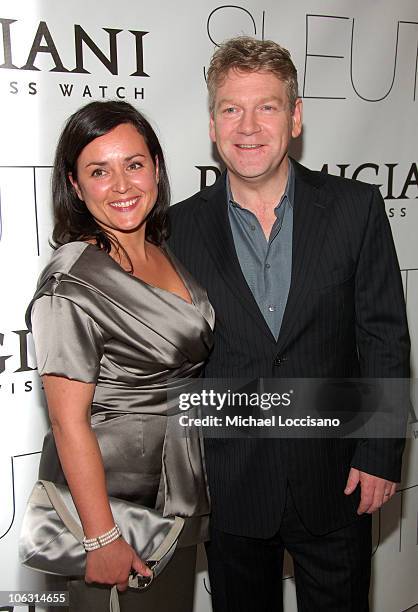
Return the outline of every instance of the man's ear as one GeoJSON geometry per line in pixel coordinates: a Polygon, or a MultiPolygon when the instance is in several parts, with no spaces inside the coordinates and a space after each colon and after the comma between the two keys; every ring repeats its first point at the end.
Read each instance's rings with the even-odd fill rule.
{"type": "Polygon", "coordinates": [[[73,173],[68,173],[68,178],[74,189],[75,190],[78,197],[81,201],[84,201],[80,188],[77,182],[74,178],[72,174],[73,173]]]}
{"type": "Polygon", "coordinates": [[[295,103],[295,107],[292,116],[292,137],[297,138],[301,134],[302,128],[303,110],[303,106],[302,99],[298,98],[295,103]]]}
{"type": "Polygon", "coordinates": [[[212,142],[216,143],[216,136],[215,125],[214,114],[213,110],[210,114],[210,118],[209,131],[210,138],[212,142]]]}

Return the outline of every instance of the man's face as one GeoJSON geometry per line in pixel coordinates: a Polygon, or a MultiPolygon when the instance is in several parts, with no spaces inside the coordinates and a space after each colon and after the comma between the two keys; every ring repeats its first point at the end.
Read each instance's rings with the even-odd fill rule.
{"type": "Polygon", "coordinates": [[[287,155],[290,139],[301,134],[302,116],[302,101],[298,98],[293,114],[290,109],[286,86],[274,73],[264,71],[246,72],[231,69],[216,92],[214,111],[210,119],[210,135],[230,173],[238,180],[251,183],[263,183],[280,175],[280,168],[287,155]]]}

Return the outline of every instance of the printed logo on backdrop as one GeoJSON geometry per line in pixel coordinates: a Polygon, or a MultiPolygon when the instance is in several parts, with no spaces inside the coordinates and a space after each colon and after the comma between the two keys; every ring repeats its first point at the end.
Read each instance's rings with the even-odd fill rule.
{"type": "Polygon", "coordinates": [[[52,228],[52,220],[51,211],[48,205],[50,198],[50,192],[51,166],[30,165],[24,166],[0,165],[0,244],[4,252],[10,257],[14,255],[31,258],[45,254],[49,248],[48,241],[52,228]],[[20,200],[18,206],[16,200],[16,188],[18,184],[20,200]],[[16,235],[20,235],[20,241],[16,240],[16,235]]]}
{"type": "MultiPolygon", "coordinates": [[[[373,67],[363,49],[364,41],[359,30],[360,20],[347,16],[334,15],[306,14],[304,21],[301,25],[305,31],[304,67],[301,96],[305,98],[344,100],[348,98],[348,94],[367,102],[379,102],[387,98],[397,90],[413,101],[417,100],[418,56],[418,21],[397,20],[392,23],[392,40],[384,39],[384,61],[379,63],[379,72],[373,70],[373,74],[383,73],[384,82],[375,84],[377,91],[370,91],[370,78],[361,78],[360,69],[367,75],[373,67]],[[397,78],[402,70],[403,79],[397,78]],[[386,49],[390,49],[390,56],[387,55],[386,49]],[[382,72],[382,65],[387,66],[382,72]]],[[[216,46],[229,37],[240,35],[255,36],[265,40],[265,24],[268,17],[265,10],[251,12],[245,7],[234,5],[223,5],[214,9],[208,16],[206,27],[209,40],[216,46]]],[[[266,37],[277,39],[273,32],[266,37]]],[[[206,66],[203,70],[206,79],[206,66]]]]}
{"type": "MultiPolygon", "coordinates": [[[[379,187],[386,202],[402,201],[405,205],[397,206],[391,205],[387,207],[388,218],[403,218],[407,216],[408,210],[408,201],[418,199],[418,167],[416,162],[407,163],[391,163],[381,164],[370,162],[361,164],[345,163],[333,164],[325,163],[318,170],[339,176],[372,183],[379,187]]],[[[194,167],[199,173],[199,190],[212,185],[222,172],[216,165],[200,165],[194,167]]]]}
{"type": "Polygon", "coordinates": [[[305,39],[306,43],[302,92],[302,98],[342,100],[349,98],[347,94],[367,102],[381,102],[397,91],[402,93],[405,99],[417,101],[418,33],[418,21],[397,20],[392,23],[392,39],[384,38],[384,45],[380,50],[380,62],[377,70],[373,70],[372,60],[368,56],[371,52],[364,47],[364,38],[359,32],[359,20],[346,16],[305,14],[305,39]],[[373,80],[369,78],[370,72],[374,75],[373,80]],[[376,78],[381,73],[383,79],[376,78]]]}
{"type": "Polygon", "coordinates": [[[29,82],[23,78],[24,72],[36,73],[41,71],[62,74],[62,78],[55,86],[62,97],[80,97],[86,99],[117,98],[145,99],[145,89],[143,85],[138,85],[136,79],[149,77],[144,64],[144,51],[147,31],[134,29],[126,30],[108,27],[99,28],[95,31],[87,30],[78,24],[68,24],[65,40],[65,55],[63,40],[57,37],[52,24],[42,21],[33,25],[32,34],[27,36],[27,23],[23,29],[21,20],[4,18],[0,18],[0,35],[2,39],[3,61],[0,65],[0,69],[16,72],[16,77],[8,80],[6,92],[11,95],[24,94],[34,96],[42,93],[41,83],[34,78],[29,82]],[[73,77],[73,75],[89,75],[93,73],[96,77],[103,74],[127,79],[123,85],[106,83],[97,85],[83,79],[73,77]],[[26,49],[25,62],[18,64],[15,58],[18,49],[26,49]],[[121,57],[122,42],[130,50],[121,57]],[[71,49],[71,59],[68,60],[68,49],[71,49]],[[106,33],[105,42],[100,42],[103,38],[103,32],[106,33]]]}
{"type": "Polygon", "coordinates": [[[34,351],[32,337],[28,329],[21,329],[4,333],[0,331],[0,397],[4,399],[5,395],[19,397],[40,388],[41,382],[38,376],[33,374],[36,369],[34,355],[34,351]]]}
{"type": "MultiPolygon", "coordinates": [[[[13,269],[19,277],[19,265],[31,264],[28,269],[33,272],[33,288],[29,287],[27,296],[16,311],[11,311],[12,316],[8,323],[0,320],[0,404],[6,405],[5,396],[9,399],[14,398],[18,401],[40,387],[40,380],[35,370],[36,366],[32,336],[24,326],[24,312],[34,288],[39,270],[46,262],[50,255],[50,247],[48,243],[52,227],[52,217],[47,206],[38,206],[39,202],[49,201],[50,176],[51,168],[42,166],[0,166],[0,253],[4,262],[9,262],[3,273],[3,281],[6,286],[13,281],[13,269]],[[16,185],[19,186],[19,205],[16,205],[16,185]],[[12,269],[9,264],[13,261],[18,262],[18,266],[12,269]],[[31,262],[36,262],[34,267],[31,262]]],[[[9,309],[6,294],[2,300],[6,314],[9,309]]]]}
{"type": "Polygon", "coordinates": [[[324,163],[320,170],[335,175],[376,184],[380,189],[383,199],[390,204],[386,209],[389,218],[403,218],[407,216],[408,210],[408,201],[418,199],[418,168],[416,162],[390,163],[380,164],[371,162],[367,162],[359,165],[350,163],[331,164],[324,163]],[[396,201],[402,201],[401,206],[395,206],[396,201]]]}
{"type": "MultiPolygon", "coordinates": [[[[217,7],[211,11],[208,17],[206,26],[207,34],[211,43],[218,47],[223,40],[238,35],[254,36],[264,40],[265,20],[265,10],[253,12],[241,6],[233,5],[223,5],[217,7]]],[[[206,81],[206,67],[203,67],[203,73],[206,81]]]]}

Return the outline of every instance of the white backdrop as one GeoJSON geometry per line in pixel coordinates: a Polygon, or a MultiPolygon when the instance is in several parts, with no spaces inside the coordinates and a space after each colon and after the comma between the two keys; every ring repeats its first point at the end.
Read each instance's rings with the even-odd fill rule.
{"type": "MultiPolygon", "coordinates": [[[[215,177],[213,152],[207,134],[208,117],[204,72],[216,44],[233,35],[245,34],[274,39],[290,50],[299,72],[300,92],[304,100],[305,127],[302,138],[293,145],[293,154],[312,169],[321,169],[326,163],[330,172],[379,184],[386,203],[402,269],[413,345],[413,361],[418,356],[418,251],[416,235],[418,224],[418,171],[417,167],[418,115],[418,7],[417,0],[238,0],[238,5],[223,5],[210,0],[188,0],[143,2],[131,0],[91,2],[76,0],[66,3],[49,0],[2,0],[0,11],[0,130],[2,145],[0,155],[0,264],[1,268],[0,345],[0,592],[41,586],[41,576],[18,566],[16,543],[25,500],[36,477],[39,453],[47,424],[31,341],[24,322],[24,311],[34,289],[38,273],[49,257],[48,239],[51,229],[49,183],[56,138],[67,116],[90,99],[123,98],[137,105],[154,123],[166,153],[175,202],[197,191],[203,182],[212,183],[215,177]]],[[[374,517],[375,552],[372,603],[374,612],[401,612],[418,602],[418,547],[417,537],[418,483],[417,418],[411,414],[412,437],[408,442],[402,486],[391,504],[374,517]]],[[[195,612],[211,611],[202,555],[196,597],[195,612]]],[[[290,564],[285,582],[286,610],[296,610],[290,564]]]]}

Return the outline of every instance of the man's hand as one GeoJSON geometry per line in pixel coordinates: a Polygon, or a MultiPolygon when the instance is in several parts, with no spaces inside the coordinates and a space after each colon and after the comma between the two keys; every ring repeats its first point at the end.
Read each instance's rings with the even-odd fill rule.
{"type": "Polygon", "coordinates": [[[351,467],[344,493],[349,496],[356,488],[360,483],[361,491],[361,500],[357,510],[358,514],[368,513],[371,514],[392,498],[396,491],[396,483],[384,479],[377,476],[371,475],[351,467]]]}

